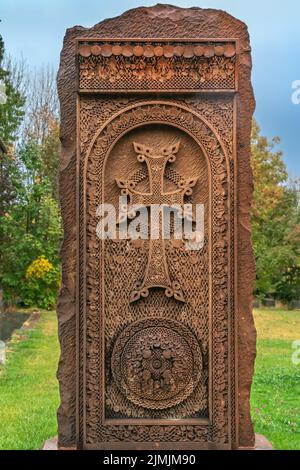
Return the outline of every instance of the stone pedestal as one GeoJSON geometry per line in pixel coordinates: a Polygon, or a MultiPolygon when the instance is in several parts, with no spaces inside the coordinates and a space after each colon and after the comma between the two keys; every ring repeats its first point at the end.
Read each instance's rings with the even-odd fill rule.
{"type": "MultiPolygon", "coordinates": [[[[272,445],[264,436],[256,434],[255,437],[255,447],[253,450],[274,450],[272,445]]],[[[57,437],[53,438],[46,441],[43,447],[43,450],[58,450],[57,443],[57,437]]],[[[68,450],[76,450],[73,448],[68,448],[70,449],[65,449],[68,450]]],[[[242,448],[239,450],[250,450],[252,449],[242,449],[242,448]]],[[[59,449],[62,450],[64,449],[59,449]]]]}

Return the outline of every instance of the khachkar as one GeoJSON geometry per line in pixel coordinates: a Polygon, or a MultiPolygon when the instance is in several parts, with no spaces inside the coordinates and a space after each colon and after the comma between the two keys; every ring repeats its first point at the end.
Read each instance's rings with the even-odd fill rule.
{"type": "Polygon", "coordinates": [[[249,399],[255,353],[255,333],[251,311],[251,296],[255,271],[250,239],[249,214],[252,196],[252,177],[250,165],[250,131],[254,101],[250,79],[251,61],[248,32],[244,24],[222,11],[178,8],[166,5],[132,10],[115,19],[107,20],[90,29],[78,27],[68,30],[65,38],[58,81],[62,120],[61,131],[62,148],[60,178],[61,202],[65,235],[62,251],[63,284],[58,303],[59,331],[62,352],[59,368],[61,403],[58,413],[60,447],[119,449],[229,449],[253,447],[254,437],[249,410],[249,399]],[[112,203],[125,224],[137,213],[120,214],[118,203],[120,194],[131,204],[189,204],[192,213],[197,204],[204,204],[204,242],[199,250],[187,250],[187,239],[138,239],[113,237],[102,241],[96,234],[99,204],[112,203]]]}

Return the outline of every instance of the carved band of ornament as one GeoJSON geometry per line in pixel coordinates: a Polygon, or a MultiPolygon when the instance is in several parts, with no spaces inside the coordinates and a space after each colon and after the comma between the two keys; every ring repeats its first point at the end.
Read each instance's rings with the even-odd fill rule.
{"type": "Polygon", "coordinates": [[[81,42],[78,49],[79,55],[78,65],[79,69],[79,88],[82,92],[91,90],[116,92],[121,91],[160,91],[164,89],[177,91],[205,89],[234,91],[236,87],[235,73],[236,69],[236,45],[234,41],[219,43],[175,43],[171,44],[163,43],[109,43],[81,42]]]}
{"type": "Polygon", "coordinates": [[[154,57],[163,57],[167,58],[178,57],[182,57],[188,59],[195,57],[200,57],[211,58],[215,56],[219,57],[223,56],[227,58],[231,58],[236,55],[236,48],[234,43],[218,43],[214,44],[204,43],[190,43],[186,44],[180,43],[169,44],[155,43],[151,44],[147,43],[107,43],[109,42],[101,43],[80,43],[79,48],[79,56],[86,58],[91,56],[101,56],[107,58],[113,56],[122,56],[128,58],[133,56],[149,58],[154,57]]]}

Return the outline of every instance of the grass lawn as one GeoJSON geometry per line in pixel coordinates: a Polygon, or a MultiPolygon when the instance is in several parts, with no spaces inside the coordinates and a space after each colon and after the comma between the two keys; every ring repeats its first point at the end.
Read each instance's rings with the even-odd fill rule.
{"type": "Polygon", "coordinates": [[[292,347],[292,343],[296,340],[300,340],[300,311],[290,311],[271,309],[273,310],[255,310],[255,321],[258,334],[257,351],[257,356],[251,402],[252,408],[252,416],[256,432],[265,435],[273,445],[276,450],[300,450],[300,365],[292,364],[292,355],[295,351],[292,347]]]}
{"type": "MultiPolygon", "coordinates": [[[[58,404],[58,387],[55,375],[57,366],[59,350],[57,338],[57,325],[55,312],[42,312],[42,317],[34,330],[20,332],[24,338],[20,341],[17,334],[11,344],[7,363],[0,373],[0,449],[39,449],[47,438],[56,435],[56,411],[58,404]]],[[[256,432],[265,435],[272,443],[276,449],[300,449],[300,366],[292,365],[292,342],[300,338],[300,312],[293,312],[271,309],[273,310],[256,310],[255,319],[258,332],[258,353],[251,402],[253,419],[256,432]]]]}
{"type": "Polygon", "coordinates": [[[0,369],[0,449],[39,449],[47,438],[57,435],[56,412],[59,403],[58,394],[58,386],[56,378],[56,372],[59,354],[59,349],[57,337],[57,324],[55,312],[42,312],[42,317],[33,330],[18,330],[9,345],[8,359],[4,368],[0,369]],[[20,342],[20,334],[22,337],[20,342]]]}

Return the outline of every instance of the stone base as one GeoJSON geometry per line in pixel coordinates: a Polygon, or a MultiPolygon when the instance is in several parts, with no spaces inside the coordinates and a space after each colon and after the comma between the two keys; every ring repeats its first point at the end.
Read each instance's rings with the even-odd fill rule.
{"type": "Polygon", "coordinates": [[[42,450],[48,450],[46,451],[53,450],[58,450],[58,444],[57,437],[53,437],[55,438],[51,438],[46,441],[45,442],[42,448],[42,450]]]}
{"type": "MultiPolygon", "coordinates": [[[[273,450],[272,444],[262,435],[256,434],[255,437],[256,437],[255,442],[255,446],[254,450],[273,450]]],[[[45,443],[42,449],[43,450],[58,450],[58,447],[57,437],[53,437],[55,438],[48,439],[45,443]]],[[[59,450],[77,450],[74,448],[61,448],[59,450]]],[[[243,448],[239,450],[249,450],[251,449],[243,448]]]]}
{"type": "Polygon", "coordinates": [[[55,438],[51,438],[46,441],[45,442],[42,448],[42,450],[53,451],[51,450],[62,450],[71,451],[69,450],[75,451],[76,449],[76,447],[64,448],[66,447],[61,447],[58,449],[58,441],[57,437],[53,437],[55,438]]]}
{"type": "Polygon", "coordinates": [[[274,450],[272,444],[262,435],[256,434],[255,437],[255,450],[274,450]]]}

